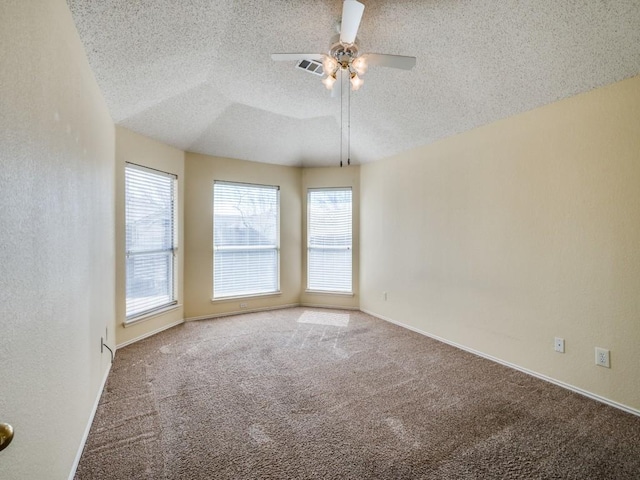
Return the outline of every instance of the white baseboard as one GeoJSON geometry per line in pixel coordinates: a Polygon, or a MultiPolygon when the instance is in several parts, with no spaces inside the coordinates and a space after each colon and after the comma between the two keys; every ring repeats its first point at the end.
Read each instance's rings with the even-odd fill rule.
{"type": "Polygon", "coordinates": [[[126,346],[134,343],[145,338],[147,338],[163,331],[183,323],[186,321],[183,319],[181,319],[160,327],[152,331],[148,332],[133,339],[124,342],[120,344],[116,345],[116,350],[122,348],[126,346]]]}
{"type": "Polygon", "coordinates": [[[634,415],[640,416],[640,410],[631,407],[564,382],[517,365],[482,352],[465,346],[419,329],[402,323],[365,309],[361,309],[363,312],[373,316],[441,342],[503,365],[548,382],[569,390],[634,415]]]}
{"type": "Polygon", "coordinates": [[[266,311],[283,309],[290,308],[298,307],[300,306],[299,302],[294,304],[290,304],[273,306],[240,310],[220,313],[214,313],[206,315],[186,318],[185,321],[189,322],[192,321],[206,320],[211,319],[229,316],[266,311]]]}
{"type": "Polygon", "coordinates": [[[73,463],[71,471],[68,479],[73,480],[75,476],[85,445],[89,435],[90,431],[99,403],[102,394],[111,369],[111,363],[110,363],[105,373],[93,405],[80,445],[73,463]]]}

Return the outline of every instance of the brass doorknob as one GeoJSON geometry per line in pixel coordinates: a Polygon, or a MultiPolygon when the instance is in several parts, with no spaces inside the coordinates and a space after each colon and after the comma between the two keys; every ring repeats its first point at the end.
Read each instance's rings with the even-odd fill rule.
{"type": "Polygon", "coordinates": [[[11,425],[4,423],[0,423],[0,451],[6,448],[11,442],[13,438],[14,434],[13,428],[11,425]]]}

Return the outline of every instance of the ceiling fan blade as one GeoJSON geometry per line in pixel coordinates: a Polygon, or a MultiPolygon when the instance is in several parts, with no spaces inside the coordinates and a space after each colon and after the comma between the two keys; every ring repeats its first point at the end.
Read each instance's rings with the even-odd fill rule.
{"type": "Polygon", "coordinates": [[[272,60],[277,61],[287,61],[310,60],[315,60],[322,61],[325,55],[321,53],[275,53],[271,55],[272,60]]]}
{"type": "Polygon", "coordinates": [[[362,55],[369,66],[380,66],[401,69],[410,70],[416,65],[416,57],[395,55],[370,53],[362,55]]]}
{"type": "Polygon", "coordinates": [[[354,44],[363,13],[364,9],[364,5],[356,0],[344,0],[341,24],[340,42],[344,44],[354,44]]]}

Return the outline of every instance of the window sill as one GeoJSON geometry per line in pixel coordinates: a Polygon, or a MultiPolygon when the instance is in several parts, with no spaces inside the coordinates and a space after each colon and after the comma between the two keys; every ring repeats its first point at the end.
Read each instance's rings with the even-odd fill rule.
{"type": "Polygon", "coordinates": [[[342,296],[353,297],[355,293],[351,292],[332,291],[310,290],[308,289],[304,292],[308,294],[321,295],[325,295],[342,296]]]}
{"type": "Polygon", "coordinates": [[[182,307],[182,304],[176,303],[148,313],[131,319],[123,321],[123,326],[126,328],[138,323],[163,315],[167,313],[178,309],[182,307]]]}
{"type": "Polygon", "coordinates": [[[211,301],[212,303],[216,303],[228,301],[235,301],[245,299],[268,297],[279,296],[283,294],[280,290],[275,292],[264,293],[248,295],[233,296],[217,298],[212,298],[211,301]]]}

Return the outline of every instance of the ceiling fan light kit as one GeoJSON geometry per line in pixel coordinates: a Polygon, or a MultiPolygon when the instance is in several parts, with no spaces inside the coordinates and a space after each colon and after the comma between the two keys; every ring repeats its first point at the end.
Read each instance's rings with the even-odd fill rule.
{"type": "Polygon", "coordinates": [[[326,75],[322,81],[326,88],[331,90],[337,78],[337,72],[341,70],[348,71],[352,90],[358,90],[363,84],[362,77],[370,65],[380,66],[408,70],[412,69],[416,62],[416,57],[370,53],[360,54],[356,41],[357,34],[363,14],[365,6],[356,0],[344,0],[340,28],[339,40],[331,46],[328,53],[296,53],[272,54],[272,59],[276,61],[307,60],[314,60],[321,61],[326,75]]]}
{"type": "MultiPolygon", "coordinates": [[[[353,91],[359,90],[364,83],[362,77],[370,65],[409,70],[416,64],[416,58],[406,56],[370,53],[360,54],[356,39],[365,6],[356,0],[344,0],[340,25],[339,40],[332,45],[328,53],[297,53],[271,54],[274,61],[309,60],[321,61],[325,76],[321,81],[328,90],[333,90],[340,72],[340,78],[347,74],[353,91]]],[[[350,138],[347,143],[348,147],[347,164],[350,164],[350,138]]],[[[350,137],[350,96],[347,97],[349,113],[348,117],[350,137]]],[[[339,93],[341,100],[341,118],[342,116],[342,108],[343,88],[339,88],[339,93]]],[[[340,166],[342,166],[342,131],[341,134],[341,154],[340,166]]],[[[343,127],[341,119],[341,132],[343,127]]],[[[342,81],[338,85],[342,87],[342,81]]]]}
{"type": "MultiPolygon", "coordinates": [[[[333,45],[328,55],[324,55],[323,65],[324,71],[328,77],[336,77],[337,70],[341,69],[349,73],[349,77],[351,80],[351,87],[354,91],[359,89],[363,82],[357,75],[358,73],[366,71],[366,58],[363,56],[359,56],[358,48],[355,43],[345,44],[341,40],[333,45]],[[358,68],[353,64],[357,62],[358,68]],[[354,78],[359,80],[354,82],[354,78]]],[[[346,0],[345,3],[349,1],[356,1],[354,0],[346,0]]]]}

